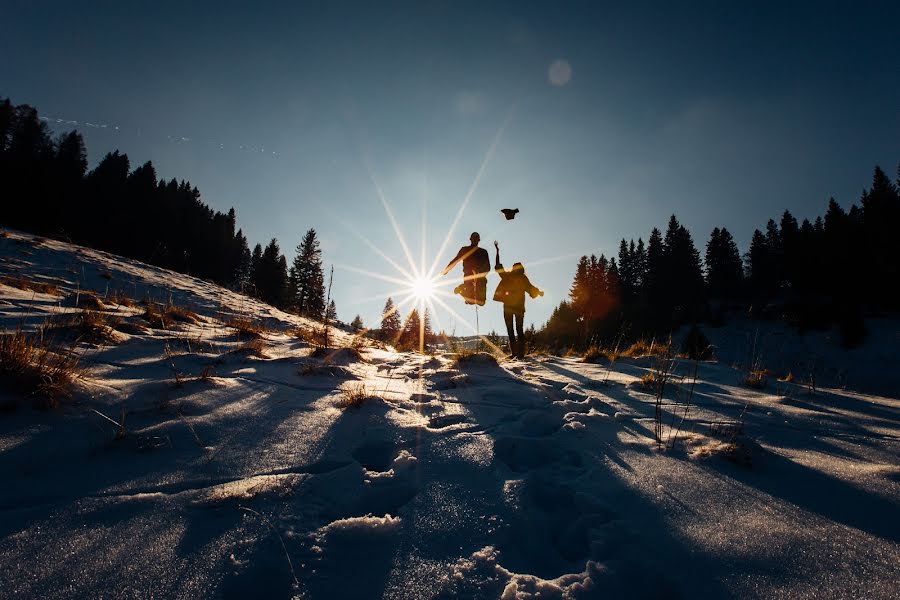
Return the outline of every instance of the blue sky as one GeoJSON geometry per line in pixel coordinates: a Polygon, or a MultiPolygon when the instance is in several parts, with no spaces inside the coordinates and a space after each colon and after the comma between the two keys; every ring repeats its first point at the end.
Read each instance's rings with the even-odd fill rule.
{"type": "MultiPolygon", "coordinates": [[[[567,293],[579,254],[616,252],[619,238],[645,237],[675,212],[702,249],[713,226],[728,226],[744,251],[752,231],[787,208],[800,218],[821,214],[830,195],[846,206],[857,200],[876,163],[893,175],[900,157],[900,6],[896,2],[788,3],[747,2],[649,3],[627,7],[590,2],[268,3],[93,2],[89,4],[7,0],[0,28],[0,95],[37,106],[44,116],[80,122],[93,163],[113,148],[127,152],[135,165],[152,159],[161,177],[187,179],[200,188],[204,201],[220,211],[235,206],[239,223],[254,244],[276,236],[289,259],[307,227],[320,232],[327,264],[336,264],[334,295],[342,319],[360,313],[368,325],[376,322],[387,292],[399,286],[357,273],[353,268],[397,276],[396,270],[357,236],[362,234],[397,263],[407,264],[373,182],[378,183],[418,261],[424,212],[426,259],[431,265],[465,197],[471,197],[439,262],[442,267],[473,230],[501,242],[504,262],[521,261],[547,296],[529,304],[526,321],[540,324],[567,293]],[[551,83],[549,69],[563,60],[572,74],[551,83]],[[517,220],[503,221],[499,208],[521,208],[517,220]]],[[[458,298],[449,301],[459,318],[440,308],[436,321],[465,335],[475,315],[458,298]]],[[[490,302],[480,313],[481,330],[502,329],[500,305],[490,302]]]]}

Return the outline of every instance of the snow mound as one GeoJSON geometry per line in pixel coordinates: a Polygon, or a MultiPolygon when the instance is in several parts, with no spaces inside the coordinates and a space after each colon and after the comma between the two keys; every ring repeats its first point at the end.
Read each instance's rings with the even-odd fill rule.
{"type": "Polygon", "coordinates": [[[469,367],[474,366],[486,367],[484,366],[494,367],[498,367],[497,359],[491,354],[484,352],[479,352],[475,353],[468,353],[458,354],[454,360],[454,366],[458,368],[464,366],[469,367]]]}
{"type": "Polygon", "coordinates": [[[398,530],[401,524],[401,518],[385,514],[382,518],[368,514],[364,516],[338,519],[319,529],[319,534],[327,538],[366,535],[384,535],[398,530]]]}

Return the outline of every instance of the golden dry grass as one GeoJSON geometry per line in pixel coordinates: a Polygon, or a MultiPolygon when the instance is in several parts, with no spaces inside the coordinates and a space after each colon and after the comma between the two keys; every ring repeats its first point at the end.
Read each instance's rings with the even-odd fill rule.
{"type": "Polygon", "coordinates": [[[581,362],[588,363],[597,363],[605,361],[612,362],[618,357],[617,353],[613,350],[596,346],[591,346],[582,354],[581,362]]]}
{"type": "Polygon", "coordinates": [[[756,370],[748,373],[744,378],[743,383],[748,387],[755,389],[762,389],[766,387],[768,379],[766,370],[756,370]]]}
{"type": "Polygon", "coordinates": [[[341,389],[340,394],[340,398],[338,402],[338,407],[346,409],[357,409],[364,405],[368,401],[377,399],[377,397],[370,395],[364,383],[358,383],[354,385],[349,385],[341,389]]]}
{"type": "Polygon", "coordinates": [[[458,368],[462,366],[473,365],[479,365],[498,366],[498,362],[495,356],[486,352],[481,352],[473,350],[461,350],[455,353],[452,363],[454,368],[458,368]]]}
{"type": "Polygon", "coordinates": [[[670,353],[671,348],[669,343],[661,343],[654,340],[649,340],[643,339],[638,341],[619,353],[620,356],[635,358],[647,356],[653,356],[657,357],[664,356],[670,353]]]}
{"type": "Polygon", "coordinates": [[[25,291],[30,291],[38,293],[53,295],[59,295],[59,291],[56,285],[49,283],[30,280],[22,277],[7,276],[0,279],[0,282],[8,286],[25,291]]]}
{"type": "Polygon", "coordinates": [[[67,333],[74,335],[76,341],[82,341],[99,344],[115,344],[124,340],[116,331],[115,326],[119,320],[115,318],[111,318],[102,312],[86,309],[74,314],[67,315],[58,320],[58,324],[51,326],[48,331],[67,333]]]}
{"type": "Polygon", "coordinates": [[[228,352],[231,354],[239,354],[247,356],[252,356],[264,359],[268,357],[265,351],[267,347],[266,343],[260,338],[255,338],[246,341],[236,348],[228,352]]]}
{"type": "Polygon", "coordinates": [[[187,323],[194,324],[199,321],[198,315],[192,311],[177,306],[173,304],[160,305],[152,303],[148,303],[142,316],[152,328],[159,329],[167,329],[176,323],[187,323]]]}
{"type": "Polygon", "coordinates": [[[39,336],[27,334],[20,328],[14,332],[0,337],[0,380],[5,388],[14,390],[33,400],[41,407],[56,407],[63,398],[71,397],[76,378],[84,372],[79,366],[78,356],[70,349],[59,347],[53,347],[39,336]]]}
{"type": "Polygon", "coordinates": [[[224,325],[235,330],[238,335],[248,338],[258,338],[262,337],[264,333],[267,333],[267,329],[259,321],[255,321],[245,316],[237,316],[226,320],[224,325]]]}

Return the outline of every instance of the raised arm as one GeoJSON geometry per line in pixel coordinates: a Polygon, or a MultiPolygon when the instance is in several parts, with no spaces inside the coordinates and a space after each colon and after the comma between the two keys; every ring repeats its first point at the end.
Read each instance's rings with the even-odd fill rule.
{"type": "Polygon", "coordinates": [[[450,272],[457,263],[462,259],[464,254],[467,249],[465,248],[461,248],[456,255],[441,272],[442,277],[443,276],[450,272]]]}
{"type": "Polygon", "coordinates": [[[499,251],[499,245],[497,241],[495,239],[494,244],[496,250],[495,267],[498,271],[502,269],[502,266],[500,262],[499,251]]]}

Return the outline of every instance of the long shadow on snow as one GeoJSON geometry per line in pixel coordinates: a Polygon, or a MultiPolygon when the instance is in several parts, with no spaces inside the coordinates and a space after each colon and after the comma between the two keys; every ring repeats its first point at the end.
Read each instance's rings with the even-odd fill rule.
{"type": "Polygon", "coordinates": [[[774,497],[794,504],[805,510],[815,513],[826,519],[841,523],[895,543],[900,542],[900,520],[885,516],[900,514],[900,500],[888,499],[831,476],[823,472],[802,465],[772,452],[767,452],[762,460],[762,468],[758,470],[748,470],[726,467],[720,469],[723,474],[774,497]]]}
{"type": "MultiPolygon", "coordinates": [[[[699,593],[708,598],[728,595],[708,572],[717,565],[715,557],[703,554],[667,533],[670,529],[662,510],[622,480],[605,461],[627,465],[628,451],[615,441],[614,431],[622,424],[603,418],[585,432],[571,432],[562,428],[567,409],[553,405],[546,389],[523,382],[500,368],[482,367],[461,368],[472,379],[468,387],[441,391],[463,405],[492,441],[492,476],[483,488],[471,491],[483,508],[494,511],[502,524],[493,530],[488,524],[466,522],[465,531],[445,533],[439,548],[462,548],[462,556],[491,544],[500,551],[500,564],[514,572],[532,574],[545,578],[584,571],[586,560],[603,561],[614,573],[596,582],[596,592],[605,597],[676,597],[682,592],[699,593]],[[496,400],[505,393],[503,405],[519,412],[516,420],[503,420],[503,410],[494,402],[479,402],[486,396],[496,400]],[[585,451],[584,434],[600,434],[600,439],[587,445],[593,452],[585,451]],[[533,425],[543,419],[557,422],[542,428],[533,425]],[[645,550],[653,546],[653,559],[645,550]],[[499,381],[500,390],[489,389],[499,381]]],[[[435,560],[453,561],[454,556],[445,554],[429,557],[435,560]]]]}

